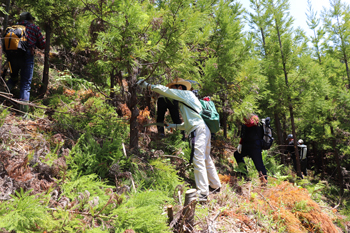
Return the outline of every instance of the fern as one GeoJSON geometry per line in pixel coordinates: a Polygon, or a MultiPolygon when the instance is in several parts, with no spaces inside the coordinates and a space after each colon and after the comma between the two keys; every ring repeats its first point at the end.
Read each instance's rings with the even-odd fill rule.
{"type": "Polygon", "coordinates": [[[177,175],[177,172],[173,166],[168,164],[167,163],[160,160],[155,160],[151,162],[151,165],[154,166],[153,176],[154,182],[152,186],[155,189],[161,190],[172,194],[176,186],[182,183],[182,179],[177,175]]]}
{"type": "MultiPolygon", "coordinates": [[[[63,183],[61,188],[62,190],[62,196],[65,196],[72,200],[76,199],[79,195],[80,193],[84,193],[87,191],[89,192],[90,196],[88,200],[91,200],[93,197],[98,196],[99,198],[99,204],[96,209],[98,210],[107,203],[108,199],[109,201],[109,196],[105,193],[107,188],[114,188],[114,186],[110,186],[105,183],[105,182],[100,181],[97,175],[96,174],[92,174],[90,175],[73,178],[72,177],[70,181],[63,183]]],[[[88,207],[88,205],[84,206],[83,207],[83,208],[88,207]]]]}
{"type": "Polygon", "coordinates": [[[147,191],[133,195],[125,204],[113,211],[113,214],[119,216],[115,223],[115,232],[120,233],[124,232],[127,229],[132,229],[136,232],[152,233],[159,232],[169,232],[167,224],[167,219],[166,215],[162,214],[162,205],[164,205],[166,201],[170,201],[170,199],[165,196],[163,192],[155,190],[156,191],[147,191]]]}
{"type": "Polygon", "coordinates": [[[36,197],[34,195],[30,196],[30,191],[25,193],[22,188],[19,193],[16,190],[16,195],[12,195],[13,199],[9,201],[2,202],[0,206],[0,228],[4,228],[8,231],[25,232],[31,231],[35,231],[39,229],[43,230],[50,230],[54,227],[55,223],[52,218],[48,212],[48,208],[42,203],[46,203],[49,199],[48,195],[43,195],[36,197]]]}
{"type": "Polygon", "coordinates": [[[71,151],[70,156],[68,163],[70,167],[78,172],[82,175],[87,175],[95,173],[99,175],[100,177],[105,178],[107,177],[110,165],[117,161],[120,161],[123,156],[121,145],[122,143],[122,139],[118,137],[117,133],[110,135],[115,139],[105,139],[102,146],[98,143],[90,133],[86,133],[81,136],[76,144],[71,151]]]}

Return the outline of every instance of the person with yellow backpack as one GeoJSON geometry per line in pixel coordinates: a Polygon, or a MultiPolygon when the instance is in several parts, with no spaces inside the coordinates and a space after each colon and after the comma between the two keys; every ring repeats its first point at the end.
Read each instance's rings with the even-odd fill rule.
{"type": "MultiPolygon", "coordinates": [[[[40,28],[36,25],[34,23],[35,18],[28,12],[22,12],[20,16],[19,22],[15,25],[8,27],[5,32],[3,43],[3,48],[10,64],[11,78],[7,81],[7,85],[10,91],[15,87],[19,80],[19,73],[20,75],[20,101],[29,102],[31,85],[34,67],[34,54],[36,48],[43,49],[45,48],[46,42],[41,32],[40,28]]],[[[28,105],[22,104],[19,109],[24,113],[28,112],[28,105]]]]}

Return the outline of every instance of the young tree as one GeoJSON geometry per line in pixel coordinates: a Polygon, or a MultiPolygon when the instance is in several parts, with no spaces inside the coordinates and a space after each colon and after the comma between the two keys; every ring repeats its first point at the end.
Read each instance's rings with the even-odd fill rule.
{"type": "MultiPolygon", "coordinates": [[[[105,29],[98,33],[98,37],[95,45],[96,49],[99,53],[99,57],[95,64],[100,67],[104,67],[109,71],[106,73],[112,74],[111,79],[116,78],[119,84],[126,82],[127,86],[120,85],[120,91],[127,105],[131,112],[130,127],[130,148],[138,148],[138,128],[137,117],[139,114],[138,104],[140,100],[138,97],[139,91],[138,87],[136,83],[139,78],[144,78],[153,82],[161,82],[167,79],[169,80],[177,76],[188,77],[191,73],[196,73],[196,68],[192,65],[196,55],[195,52],[196,45],[204,39],[209,31],[203,20],[207,17],[203,6],[208,5],[205,0],[199,2],[190,0],[184,1],[178,1],[174,0],[154,2],[142,1],[133,0],[133,1],[122,0],[118,1],[106,2],[105,8],[108,9],[100,20],[104,23],[105,29]]],[[[111,83],[113,88],[113,80],[111,83]]]]}

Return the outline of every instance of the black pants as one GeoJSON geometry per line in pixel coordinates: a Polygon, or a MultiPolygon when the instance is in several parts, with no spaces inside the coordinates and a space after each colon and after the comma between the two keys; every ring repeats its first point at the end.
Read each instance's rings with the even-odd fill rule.
{"type": "MultiPolygon", "coordinates": [[[[238,164],[242,163],[245,165],[244,157],[248,156],[252,159],[255,166],[258,172],[261,172],[265,177],[267,180],[267,174],[266,169],[263,162],[262,155],[261,142],[262,141],[258,140],[249,144],[243,144],[241,154],[236,151],[234,152],[234,156],[238,164]]],[[[246,165],[244,169],[247,169],[246,165]]]]}
{"type": "MultiPolygon", "coordinates": [[[[300,160],[300,165],[301,171],[306,177],[307,175],[307,158],[305,159],[300,160]]],[[[297,172],[296,159],[295,154],[292,155],[293,165],[295,172],[297,172]]]]}
{"type": "MultiPolygon", "coordinates": [[[[178,105],[178,101],[174,100],[171,100],[165,97],[159,97],[157,103],[157,123],[164,123],[164,119],[167,109],[169,109],[170,113],[170,115],[174,124],[181,124],[182,122],[180,118],[178,105]]],[[[158,133],[160,133],[164,134],[164,127],[162,126],[157,126],[158,130],[158,133]]]]}
{"type": "Polygon", "coordinates": [[[17,82],[19,79],[19,73],[25,66],[26,57],[26,53],[23,51],[10,51],[12,52],[7,52],[6,57],[7,55],[7,59],[10,63],[12,73],[11,74],[11,79],[14,81],[12,82],[17,82]]]}

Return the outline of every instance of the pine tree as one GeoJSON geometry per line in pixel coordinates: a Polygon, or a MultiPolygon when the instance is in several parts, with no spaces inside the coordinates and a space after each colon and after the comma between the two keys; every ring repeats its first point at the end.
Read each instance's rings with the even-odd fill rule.
{"type": "Polygon", "coordinates": [[[96,51],[99,53],[95,65],[97,69],[103,68],[110,77],[110,81],[111,89],[118,91],[127,105],[131,112],[130,129],[130,148],[138,148],[138,128],[137,117],[139,113],[138,104],[140,100],[138,97],[140,92],[139,87],[135,85],[138,79],[142,78],[151,83],[159,82],[163,83],[179,76],[186,79],[191,73],[196,73],[195,69],[193,65],[195,57],[194,50],[197,44],[205,38],[209,31],[203,20],[206,17],[205,10],[206,1],[200,2],[189,0],[180,2],[175,0],[154,2],[142,1],[130,1],[122,0],[120,1],[104,2],[105,13],[100,19],[104,24],[104,30],[99,31],[95,44],[96,51]],[[114,87],[117,82],[119,84],[119,88],[114,87]]]}
{"type": "Polygon", "coordinates": [[[346,74],[348,81],[348,89],[350,86],[350,72],[349,67],[350,45],[349,46],[350,38],[350,9],[348,4],[344,3],[340,0],[330,0],[330,9],[322,11],[322,17],[324,24],[325,31],[328,35],[327,41],[329,41],[327,44],[327,49],[330,53],[335,59],[339,59],[345,66],[346,74]]]}
{"type": "Polygon", "coordinates": [[[236,118],[240,118],[248,112],[253,112],[256,108],[254,107],[258,96],[256,93],[259,89],[259,83],[255,81],[257,79],[252,70],[257,69],[257,65],[252,65],[248,58],[251,41],[245,39],[242,30],[243,25],[241,21],[242,15],[241,4],[229,1],[219,1],[213,6],[210,21],[212,25],[211,34],[209,39],[203,46],[200,58],[198,63],[201,64],[203,89],[201,94],[203,95],[212,93],[217,106],[221,111],[221,125],[224,130],[224,137],[227,138],[227,122],[230,115],[232,115],[234,109],[236,118]]]}

